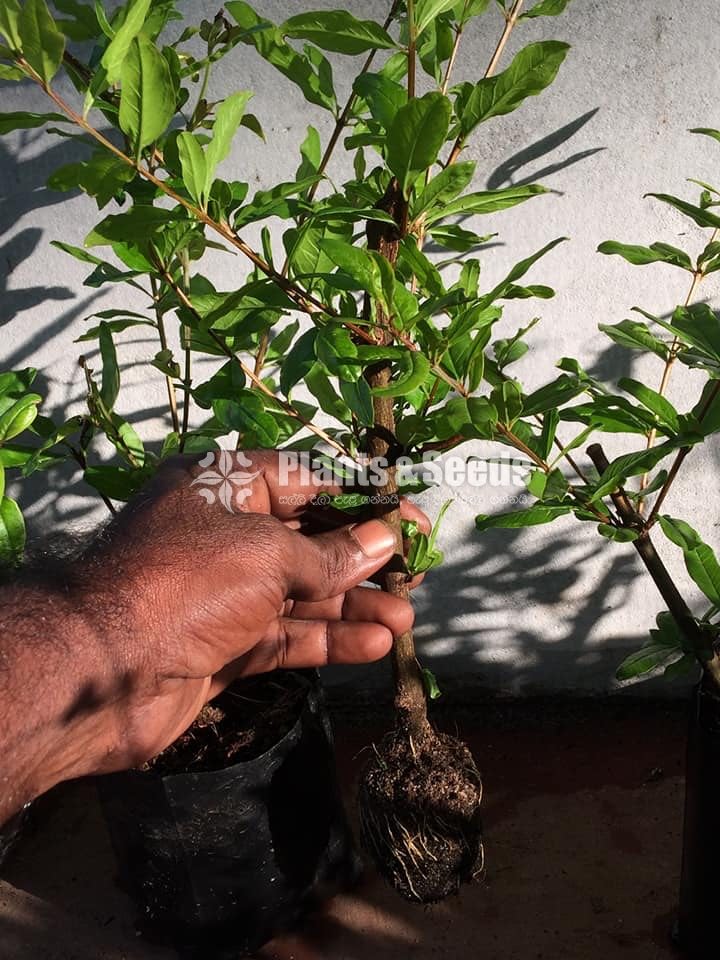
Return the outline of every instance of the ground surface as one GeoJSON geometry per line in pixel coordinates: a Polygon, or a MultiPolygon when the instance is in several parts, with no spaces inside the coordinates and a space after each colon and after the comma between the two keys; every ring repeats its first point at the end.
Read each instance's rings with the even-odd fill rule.
{"type": "MultiPolygon", "coordinates": [[[[472,956],[485,960],[660,960],[674,956],[667,939],[674,911],[679,866],[685,717],[681,706],[622,702],[563,705],[526,704],[484,708],[456,720],[460,733],[469,740],[484,775],[487,870],[486,882],[430,909],[405,904],[370,874],[355,893],[337,897],[300,932],[269,944],[260,955],[265,960],[455,960],[472,956]]],[[[174,953],[146,945],[134,934],[133,907],[113,883],[114,863],[91,783],[78,783],[59,789],[42,802],[31,830],[4,869],[0,886],[0,959],[5,960],[172,960],[174,953]]],[[[379,733],[377,719],[358,725],[340,717],[336,725],[341,773],[351,799],[365,744],[379,733]]]]}

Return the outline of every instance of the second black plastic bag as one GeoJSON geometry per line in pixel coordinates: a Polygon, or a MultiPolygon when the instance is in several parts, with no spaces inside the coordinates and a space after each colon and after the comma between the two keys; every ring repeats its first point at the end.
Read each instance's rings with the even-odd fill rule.
{"type": "Polygon", "coordinates": [[[336,774],[332,737],[318,678],[302,676],[306,689],[297,722],[275,745],[256,758],[216,771],[161,776],[152,770],[110,775],[100,779],[101,797],[119,865],[121,883],[132,893],[141,910],[140,928],[152,938],[172,943],[183,956],[199,960],[232,960],[252,953],[276,934],[293,927],[310,908],[356,881],[360,868],[341,801],[336,774]]]}

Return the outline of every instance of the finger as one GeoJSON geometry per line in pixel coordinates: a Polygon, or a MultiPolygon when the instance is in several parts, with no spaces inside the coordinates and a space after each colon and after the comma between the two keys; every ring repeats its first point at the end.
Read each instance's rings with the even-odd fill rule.
{"type": "Polygon", "coordinates": [[[381,659],[390,651],[394,639],[390,630],[377,623],[297,620],[284,618],[279,622],[277,635],[266,639],[242,657],[230,663],[213,677],[207,695],[208,701],[215,697],[234,681],[242,677],[269,672],[276,669],[294,669],[315,668],[333,664],[362,664],[381,659]]]}
{"type": "Polygon", "coordinates": [[[291,549],[283,551],[282,559],[286,584],[286,596],[294,600],[314,601],[325,600],[344,593],[363,582],[387,563],[395,551],[395,536],[391,528],[381,520],[373,520],[311,537],[287,530],[287,542],[291,549]]]}
{"type": "Polygon", "coordinates": [[[392,646],[393,634],[386,626],[375,622],[315,621],[285,618],[280,621],[280,628],[274,643],[262,644],[251,652],[249,660],[254,661],[257,655],[257,665],[264,669],[318,667],[330,664],[358,664],[375,661],[386,655],[392,646]]]}
{"type": "Polygon", "coordinates": [[[384,625],[396,636],[411,628],[414,621],[414,611],[410,603],[402,599],[369,587],[357,587],[349,591],[345,595],[318,602],[296,602],[288,615],[297,620],[343,620],[353,622],[375,622],[384,625]]]}

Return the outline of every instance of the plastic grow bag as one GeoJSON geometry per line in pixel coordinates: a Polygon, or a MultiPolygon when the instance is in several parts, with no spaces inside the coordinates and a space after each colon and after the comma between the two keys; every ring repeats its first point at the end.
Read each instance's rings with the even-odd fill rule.
{"type": "Polygon", "coordinates": [[[344,812],[337,781],[331,732],[317,676],[309,678],[305,698],[297,722],[276,744],[260,756],[216,772],[184,773],[162,776],[152,771],[132,771],[99,778],[101,797],[119,867],[119,881],[133,895],[141,910],[140,929],[153,939],[172,943],[182,956],[200,960],[228,960],[249,955],[279,932],[295,925],[310,908],[356,881],[361,869],[344,812]]]}

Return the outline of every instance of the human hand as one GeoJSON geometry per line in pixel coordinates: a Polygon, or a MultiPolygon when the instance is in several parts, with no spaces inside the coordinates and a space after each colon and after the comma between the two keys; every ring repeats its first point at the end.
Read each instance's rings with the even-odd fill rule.
{"type": "MultiPolygon", "coordinates": [[[[373,520],[311,535],[298,531],[307,516],[305,506],[318,491],[308,477],[294,476],[286,483],[280,476],[278,452],[262,451],[243,455],[250,459],[240,513],[231,513],[216,496],[210,504],[198,494],[198,458],[176,458],[163,466],[153,482],[119,514],[84,562],[89,582],[99,585],[91,598],[91,613],[98,630],[109,633],[108,641],[124,646],[123,691],[110,697],[112,729],[99,766],[105,771],[136,765],[158,754],[191,724],[204,705],[235,678],[280,668],[316,667],[331,663],[360,663],[377,659],[387,654],[394,638],[411,627],[414,615],[410,603],[361,584],[387,563],[396,548],[393,532],[382,520],[373,520]],[[127,625],[105,614],[121,600],[128,608],[127,625]]],[[[402,514],[427,532],[430,523],[419,509],[403,500],[402,514]]]]}

